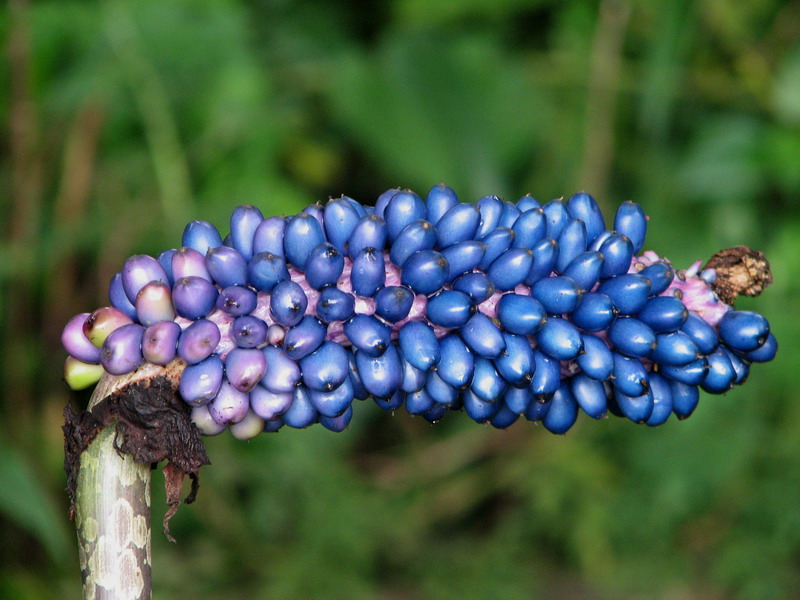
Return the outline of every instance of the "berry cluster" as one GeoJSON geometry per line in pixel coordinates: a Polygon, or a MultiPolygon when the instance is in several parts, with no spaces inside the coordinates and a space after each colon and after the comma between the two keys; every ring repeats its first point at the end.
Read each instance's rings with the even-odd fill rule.
{"type": "Polygon", "coordinates": [[[286,426],[302,429],[316,422],[338,432],[351,420],[353,400],[371,397],[387,411],[401,407],[434,423],[449,410],[463,410],[474,420],[505,428],[523,415],[557,434],[569,430],[581,409],[595,420],[610,412],[650,426],[691,415],[699,399],[698,386],[716,395],[745,380],[751,363],[772,360],[778,347],[766,318],[754,312],[734,310],[713,292],[715,269],[677,271],[651,251],[640,256],[648,221],[640,206],[626,201],[617,209],[612,228],[607,228],[596,201],[586,192],[542,205],[527,195],[514,204],[489,195],[474,203],[461,203],[449,186],[433,186],[426,201],[412,191],[392,189],[381,195],[373,208],[344,197],[309,207],[295,217],[266,217],[254,205],[235,208],[225,240],[209,221],[192,221],[184,231],[181,249],[130,257],[109,284],[111,306],[75,316],[65,327],[61,340],[70,355],[65,368],[67,382],[76,389],[94,384],[104,372],[121,376],[146,363],[185,362],[178,389],[200,431],[213,436],[228,427],[242,440],[286,426]]]}

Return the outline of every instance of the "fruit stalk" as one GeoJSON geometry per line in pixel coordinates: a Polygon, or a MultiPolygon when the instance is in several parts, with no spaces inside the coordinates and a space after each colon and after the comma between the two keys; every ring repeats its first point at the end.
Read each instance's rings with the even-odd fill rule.
{"type": "MultiPolygon", "coordinates": [[[[170,397],[175,395],[183,365],[177,361],[165,366],[148,365],[133,373],[121,376],[105,375],[97,385],[87,411],[78,415],[68,410],[65,431],[68,478],[71,486],[74,478],[73,511],[76,526],[84,599],[118,599],[143,600],[151,598],[151,538],[150,507],[151,463],[165,458],[162,449],[153,453],[148,444],[169,445],[170,439],[159,426],[141,429],[146,434],[140,437],[131,428],[139,426],[126,412],[136,405],[158,407],[155,418],[166,422],[164,407],[171,407],[170,397]]],[[[178,505],[183,471],[173,453],[164,469],[168,500],[172,506],[167,513],[164,525],[178,505]]],[[[169,429],[183,419],[192,431],[185,410],[168,408],[176,418],[169,429]]],[[[194,444],[190,435],[187,440],[190,447],[194,444]]]]}

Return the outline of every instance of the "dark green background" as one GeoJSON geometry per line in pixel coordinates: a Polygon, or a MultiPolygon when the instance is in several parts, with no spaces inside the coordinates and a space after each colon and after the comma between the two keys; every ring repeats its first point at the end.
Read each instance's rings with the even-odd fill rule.
{"type": "MultiPolygon", "coordinates": [[[[318,427],[238,442],[226,434],[207,441],[213,466],[203,469],[200,498],[172,521],[177,546],[154,535],[155,598],[352,599],[553,599],[770,600],[800,597],[800,393],[798,389],[800,243],[800,3],[782,1],[394,0],[375,3],[334,0],[151,0],[96,2],[11,0],[0,20],[5,55],[1,62],[0,263],[0,598],[79,598],[80,584],[72,526],[66,516],[60,428],[64,404],[84,405],[88,394],[70,394],[61,380],[60,329],[70,316],[106,304],[105,286],[127,255],[178,246],[183,225],[191,218],[211,219],[224,231],[230,210],[239,203],[257,203],[265,214],[294,213],[307,204],[345,193],[369,204],[382,190],[399,185],[422,193],[444,180],[470,201],[492,192],[513,200],[527,192],[544,201],[586,188],[610,214],[621,200],[634,199],[651,215],[648,246],[684,267],[726,246],[745,244],[767,252],[776,281],[763,297],[738,304],[767,314],[782,345],[777,361],[755,367],[747,384],[721,397],[704,395],[693,418],[652,429],[616,419],[580,422],[565,438],[523,421],[499,433],[453,413],[437,426],[360,403],[349,431],[336,435],[318,427]]],[[[160,521],[163,492],[155,475],[154,516],[160,521]]]]}

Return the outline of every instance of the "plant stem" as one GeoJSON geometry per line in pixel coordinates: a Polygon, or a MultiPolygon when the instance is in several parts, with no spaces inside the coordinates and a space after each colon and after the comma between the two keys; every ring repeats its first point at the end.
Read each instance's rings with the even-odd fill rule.
{"type": "MultiPolygon", "coordinates": [[[[75,493],[75,521],[79,546],[79,556],[85,600],[147,600],[151,598],[151,538],[150,503],[151,461],[147,460],[136,461],[133,455],[120,451],[118,438],[119,422],[115,417],[98,431],[95,437],[81,453],[75,493]]],[[[148,364],[130,374],[118,377],[105,375],[97,385],[87,409],[91,411],[106,400],[126,393],[137,386],[147,385],[160,378],[169,382],[166,387],[176,386],[182,367],[177,362],[165,367],[148,364]]],[[[167,389],[152,385],[145,390],[154,397],[163,396],[167,389]]],[[[149,429],[151,435],[157,435],[156,429],[149,429]]]]}
{"type": "Polygon", "coordinates": [[[151,593],[150,465],[135,462],[132,456],[118,452],[114,446],[116,424],[103,429],[82,455],[78,480],[75,522],[78,536],[81,572],[85,599],[150,599],[151,593]]]}

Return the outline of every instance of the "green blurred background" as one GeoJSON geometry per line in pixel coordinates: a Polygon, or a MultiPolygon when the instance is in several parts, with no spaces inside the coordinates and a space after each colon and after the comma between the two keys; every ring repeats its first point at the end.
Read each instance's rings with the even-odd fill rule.
{"type": "MultiPolygon", "coordinates": [[[[777,0],[639,0],[388,0],[378,3],[337,0],[230,0],[9,1],[0,21],[4,47],[0,117],[2,124],[0,294],[0,598],[79,598],[78,559],[63,490],[61,412],[66,403],[84,407],[89,395],[69,393],[61,379],[60,329],[70,316],[106,304],[106,283],[128,255],[175,247],[189,218],[208,218],[224,230],[232,206],[257,203],[265,214],[294,213],[305,205],[344,193],[368,204],[390,186],[410,187],[421,193],[443,180],[467,200],[494,193],[513,200],[529,191],[541,201],[589,189],[609,214],[623,199],[637,200],[651,216],[648,246],[684,267],[726,246],[746,244],[767,252],[776,281],[763,297],[738,303],[768,315],[782,346],[777,361],[754,368],[748,384],[721,397],[704,396],[693,418],[651,429],[616,419],[580,422],[563,438],[524,421],[498,433],[453,413],[435,427],[403,413],[386,414],[370,402],[358,406],[350,429],[337,436],[319,427],[239,443],[226,434],[206,442],[213,466],[203,469],[200,499],[172,520],[177,546],[154,535],[155,598],[352,599],[579,599],[748,600],[800,598],[800,320],[800,36],[800,3],[777,0]]],[[[154,517],[159,522],[164,498],[158,473],[154,481],[154,517]]]]}

